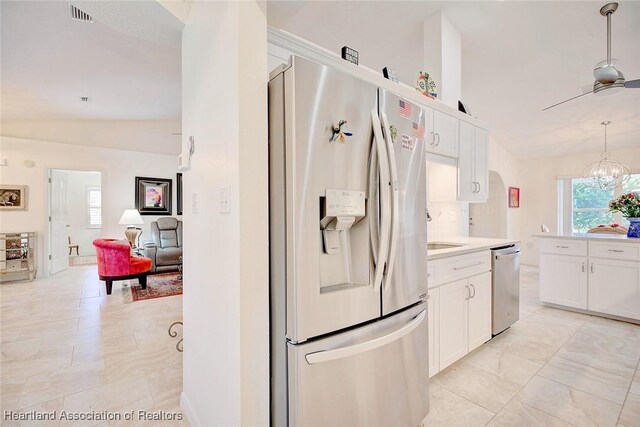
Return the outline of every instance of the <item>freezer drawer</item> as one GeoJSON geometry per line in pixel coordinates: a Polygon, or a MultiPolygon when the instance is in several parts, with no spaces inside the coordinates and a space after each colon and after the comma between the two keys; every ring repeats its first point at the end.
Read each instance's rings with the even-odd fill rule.
{"type": "Polygon", "coordinates": [[[288,345],[289,370],[289,426],[330,426],[334,427],[377,426],[399,426],[416,427],[428,413],[428,343],[427,306],[423,303],[389,317],[356,329],[304,344],[288,345]]]}

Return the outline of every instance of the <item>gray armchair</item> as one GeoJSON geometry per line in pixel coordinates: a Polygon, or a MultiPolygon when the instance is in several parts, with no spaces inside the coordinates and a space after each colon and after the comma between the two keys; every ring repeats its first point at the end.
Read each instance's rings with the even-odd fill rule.
{"type": "Polygon", "coordinates": [[[159,272],[178,271],[178,266],[181,265],[182,249],[182,221],[172,218],[162,218],[151,223],[151,235],[152,241],[145,242],[144,249],[144,256],[152,259],[152,267],[151,272],[155,273],[159,272]]]}

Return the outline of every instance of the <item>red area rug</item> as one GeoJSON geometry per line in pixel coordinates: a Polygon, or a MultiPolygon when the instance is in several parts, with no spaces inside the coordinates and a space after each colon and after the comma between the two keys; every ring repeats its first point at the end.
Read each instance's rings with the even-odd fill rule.
{"type": "Polygon", "coordinates": [[[139,284],[134,285],[130,287],[133,301],[145,300],[165,297],[178,295],[182,295],[183,284],[182,279],[178,279],[180,273],[176,272],[149,275],[147,279],[147,287],[143,290],[139,284]]]}

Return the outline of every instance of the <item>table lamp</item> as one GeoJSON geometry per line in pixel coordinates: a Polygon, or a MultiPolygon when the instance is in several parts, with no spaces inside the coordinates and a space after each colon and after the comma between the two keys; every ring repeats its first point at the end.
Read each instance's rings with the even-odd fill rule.
{"type": "Polygon", "coordinates": [[[131,248],[136,248],[136,238],[138,234],[138,231],[142,232],[142,229],[135,226],[145,224],[138,210],[134,209],[126,209],[122,215],[119,221],[119,225],[127,225],[127,229],[125,231],[125,235],[130,244],[131,248]]]}

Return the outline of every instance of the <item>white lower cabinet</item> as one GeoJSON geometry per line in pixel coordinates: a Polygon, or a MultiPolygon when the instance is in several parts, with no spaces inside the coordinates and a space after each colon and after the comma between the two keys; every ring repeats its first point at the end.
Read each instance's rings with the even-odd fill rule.
{"type": "Polygon", "coordinates": [[[429,352],[429,377],[431,377],[440,371],[439,364],[439,350],[438,346],[439,338],[439,304],[440,288],[433,289],[430,289],[428,293],[428,330],[429,338],[428,336],[429,352]]]}
{"type": "Polygon", "coordinates": [[[552,254],[540,254],[540,300],[542,301],[576,308],[587,309],[587,263],[588,261],[586,257],[552,254]]]}
{"type": "Polygon", "coordinates": [[[469,293],[468,280],[465,279],[445,285],[440,288],[439,351],[439,367],[442,370],[468,353],[468,303],[469,293]]]}
{"type": "Polygon", "coordinates": [[[492,298],[491,272],[488,272],[469,279],[469,285],[471,289],[471,297],[468,301],[468,351],[470,352],[491,339],[492,335],[492,298]]]}
{"type": "Polygon", "coordinates": [[[433,311],[434,319],[433,330],[434,328],[433,339],[434,345],[430,347],[430,377],[450,365],[491,338],[491,272],[486,272],[469,278],[452,282],[435,289],[430,290],[430,300],[434,301],[436,307],[433,311]]]}
{"type": "Polygon", "coordinates": [[[634,242],[616,242],[601,237],[594,241],[583,239],[545,239],[541,242],[540,267],[540,301],[585,310],[599,314],[618,316],[640,321],[640,246],[634,242]]]}
{"type": "Polygon", "coordinates": [[[593,311],[640,320],[640,262],[636,261],[591,258],[589,268],[588,309],[593,311]]]}

